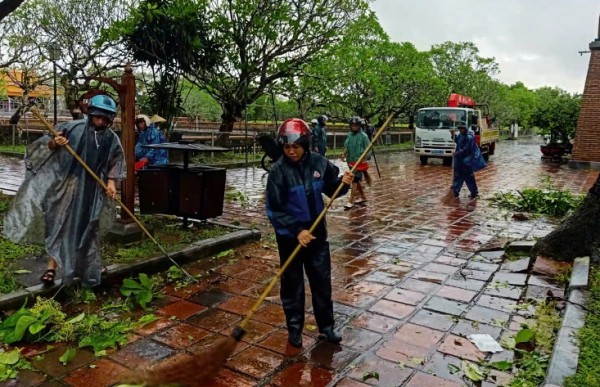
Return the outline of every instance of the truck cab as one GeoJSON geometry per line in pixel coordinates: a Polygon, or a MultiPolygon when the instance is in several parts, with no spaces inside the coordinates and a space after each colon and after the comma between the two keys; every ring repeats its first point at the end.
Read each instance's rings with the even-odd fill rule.
{"type": "Polygon", "coordinates": [[[481,110],[475,108],[473,99],[456,94],[452,94],[448,102],[449,107],[429,107],[420,109],[417,113],[415,127],[415,139],[414,152],[419,156],[421,164],[425,165],[430,158],[441,158],[444,165],[452,165],[452,154],[456,146],[450,130],[457,130],[458,123],[464,123],[473,132],[476,142],[486,159],[495,151],[495,143],[499,138],[497,130],[490,129],[487,117],[482,116],[481,110]]]}

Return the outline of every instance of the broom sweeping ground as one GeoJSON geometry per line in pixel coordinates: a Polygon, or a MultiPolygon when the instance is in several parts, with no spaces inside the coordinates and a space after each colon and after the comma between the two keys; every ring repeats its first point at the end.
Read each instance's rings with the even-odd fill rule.
{"type": "MultiPolygon", "coordinates": [[[[123,377],[123,381],[129,383],[137,383],[147,387],[160,386],[184,386],[188,387],[201,386],[205,384],[215,377],[227,360],[233,353],[238,343],[246,333],[244,328],[266,298],[283,273],[291,263],[302,247],[299,243],[273,278],[239,325],[234,328],[231,335],[217,342],[202,354],[198,355],[187,361],[166,367],[160,366],[145,371],[131,373],[123,377]]],[[[375,142],[391,121],[394,115],[393,113],[388,116],[386,120],[373,137],[367,148],[363,152],[350,171],[354,173],[359,164],[372,148],[375,142]]],[[[345,183],[341,183],[333,194],[323,210],[311,226],[308,232],[313,233],[343,188],[345,183]]]]}

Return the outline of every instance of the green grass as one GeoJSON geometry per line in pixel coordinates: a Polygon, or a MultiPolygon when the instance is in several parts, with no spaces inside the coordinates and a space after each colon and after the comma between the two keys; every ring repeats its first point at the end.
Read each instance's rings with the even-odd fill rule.
{"type": "Polygon", "coordinates": [[[590,298],[588,307],[592,312],[587,314],[585,325],[578,333],[578,337],[580,352],[578,367],[576,374],[566,379],[564,386],[569,387],[592,386],[600,386],[600,287],[600,266],[595,266],[592,270],[590,277],[590,298]]]}
{"type": "Polygon", "coordinates": [[[0,144],[0,152],[5,152],[18,153],[25,154],[26,149],[25,145],[16,145],[14,146],[10,145],[0,144]]]}

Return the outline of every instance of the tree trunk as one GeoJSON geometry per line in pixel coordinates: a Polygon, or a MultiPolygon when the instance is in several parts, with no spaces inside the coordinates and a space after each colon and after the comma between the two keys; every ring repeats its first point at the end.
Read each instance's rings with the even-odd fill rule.
{"type": "Polygon", "coordinates": [[[590,190],[581,206],[570,216],[564,220],[558,228],[537,242],[532,250],[532,256],[536,258],[539,254],[560,261],[571,262],[577,257],[590,256],[597,261],[598,258],[598,248],[600,240],[600,174],[590,190]]]}
{"type": "Polygon", "coordinates": [[[227,146],[229,143],[229,135],[233,130],[236,122],[240,121],[242,118],[242,113],[244,109],[242,105],[234,103],[227,103],[223,105],[223,112],[221,116],[222,120],[221,124],[219,128],[219,134],[215,142],[215,145],[222,146],[227,146]]]}
{"type": "Polygon", "coordinates": [[[72,85],[67,77],[62,77],[61,82],[64,92],[65,103],[73,119],[79,119],[83,118],[83,114],[82,114],[78,99],[79,87],[72,85]]]}

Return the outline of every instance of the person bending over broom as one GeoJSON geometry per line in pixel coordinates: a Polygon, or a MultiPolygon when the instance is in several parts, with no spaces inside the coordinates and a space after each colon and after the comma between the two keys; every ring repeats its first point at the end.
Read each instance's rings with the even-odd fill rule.
{"type": "Polygon", "coordinates": [[[346,194],[354,176],[348,171],[340,179],[339,168],[318,153],[310,151],[311,132],[307,124],[301,119],[288,119],[279,128],[277,142],[283,149],[283,156],[273,166],[269,174],[266,192],[266,205],[267,215],[275,230],[281,265],[285,262],[299,243],[303,247],[282,276],[280,295],[286,319],[289,344],[295,347],[301,347],[305,313],[304,271],[306,271],[312,295],[312,302],[317,325],[322,338],[335,343],[341,342],[342,338],[334,329],[334,321],[331,278],[331,263],[326,224],[322,220],[311,235],[309,229],[324,208],[322,193],[331,197],[342,181],[345,185],[340,194],[346,194]]]}
{"type": "Polygon", "coordinates": [[[49,257],[47,269],[40,278],[45,285],[53,285],[58,267],[63,271],[63,284],[79,277],[85,287],[99,285],[101,277],[100,242],[101,229],[106,231],[116,214],[111,200],[116,197],[115,182],[124,179],[126,174],[123,150],[119,138],[110,128],[116,113],[117,105],[111,97],[104,95],[96,95],[90,99],[86,118],[62,124],[56,128],[61,135],[53,138],[47,134],[34,142],[28,147],[25,161],[26,167],[26,177],[5,217],[4,233],[11,241],[18,243],[43,244],[49,257]],[[64,147],[68,143],[93,171],[106,182],[108,189],[105,193],[102,188],[83,167],[64,147]]]}

